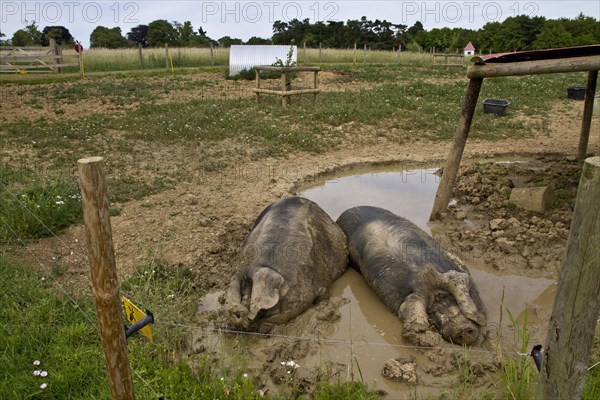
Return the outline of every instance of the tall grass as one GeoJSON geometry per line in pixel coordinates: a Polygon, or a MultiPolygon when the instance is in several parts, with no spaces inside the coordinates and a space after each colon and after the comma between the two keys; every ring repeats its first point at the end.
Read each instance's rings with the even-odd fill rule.
{"type": "MultiPolygon", "coordinates": [[[[343,64],[353,64],[357,65],[370,64],[408,64],[427,65],[432,63],[430,53],[402,52],[399,56],[396,51],[353,49],[337,49],[325,48],[321,49],[307,48],[308,49],[298,48],[297,61],[298,65],[343,64]]],[[[116,49],[93,48],[83,52],[84,67],[86,72],[109,71],[123,71],[140,69],[139,58],[139,52],[138,48],[116,49]]],[[[168,52],[172,60],[173,68],[193,68],[213,66],[227,66],[229,62],[229,48],[199,48],[169,48],[168,52]]],[[[142,69],[165,69],[167,64],[165,48],[144,48],[142,52],[142,69]]],[[[74,55],[74,50],[64,50],[63,55],[74,55]]],[[[67,68],[67,72],[75,72],[77,68],[67,68]]]]}
{"type": "MultiPolygon", "coordinates": [[[[98,71],[110,71],[131,70],[140,69],[139,60],[139,51],[137,48],[127,49],[109,49],[97,48],[84,51],[84,64],[85,70],[89,72],[98,71]]],[[[173,68],[204,67],[214,65],[224,66],[228,64],[229,58],[229,49],[223,48],[216,48],[212,50],[209,48],[169,48],[168,51],[173,64],[173,68]]],[[[166,53],[165,48],[146,48],[142,50],[142,68],[147,69],[166,68],[166,53]]]]}

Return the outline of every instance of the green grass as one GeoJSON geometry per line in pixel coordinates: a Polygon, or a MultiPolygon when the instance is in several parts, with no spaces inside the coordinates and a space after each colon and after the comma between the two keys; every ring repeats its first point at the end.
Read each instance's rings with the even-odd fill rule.
{"type": "MultiPolygon", "coordinates": [[[[0,350],[0,362],[2,369],[0,376],[0,399],[62,399],[66,398],[89,399],[108,399],[106,376],[103,372],[102,352],[97,331],[71,303],[64,295],[54,293],[49,282],[25,265],[0,257],[0,350]],[[48,371],[48,375],[45,379],[32,375],[36,369],[48,371]],[[48,383],[47,389],[39,389],[42,383],[48,383]],[[41,361],[39,366],[32,365],[35,360],[41,361]]],[[[88,304],[83,306],[83,312],[93,317],[93,311],[88,304]]]]}
{"type": "MultiPolygon", "coordinates": [[[[503,384],[503,389],[506,398],[521,400],[534,399],[535,388],[534,375],[538,373],[534,369],[533,361],[529,356],[516,355],[512,355],[502,362],[503,384]]],[[[527,309],[525,310],[523,324],[520,326],[510,311],[506,309],[515,334],[518,338],[520,345],[519,353],[526,354],[530,351],[529,344],[531,334],[528,329],[527,309]]]]}
{"type": "MultiPolygon", "coordinates": [[[[64,292],[59,291],[45,275],[24,264],[0,256],[0,349],[0,362],[3,367],[0,376],[0,399],[110,399],[103,355],[92,303],[89,298],[77,299],[77,307],[64,292]],[[35,370],[47,371],[48,375],[42,378],[33,374],[35,370]],[[39,388],[42,383],[47,383],[46,389],[39,388]],[[32,364],[37,360],[41,361],[39,365],[32,364]]],[[[139,335],[129,338],[128,345],[130,365],[133,371],[134,386],[137,398],[148,399],[165,396],[173,400],[206,399],[212,398],[242,400],[264,398],[259,395],[256,378],[244,372],[241,365],[227,367],[225,363],[205,355],[187,355],[188,332],[168,325],[153,325],[155,341],[151,343],[139,335]]],[[[151,309],[159,320],[184,322],[193,312],[202,289],[197,284],[197,279],[189,269],[170,267],[155,257],[149,257],[148,261],[139,267],[135,275],[123,283],[122,288],[131,298],[151,309]]],[[[311,398],[324,400],[349,398],[370,400],[378,398],[361,383],[336,383],[322,382],[311,398]]],[[[280,395],[272,394],[265,399],[281,399],[280,395]]]]}
{"type": "MultiPolygon", "coordinates": [[[[234,158],[249,153],[253,159],[275,156],[280,157],[295,152],[323,152],[338,148],[341,143],[380,137],[401,143],[420,140],[451,141],[458,124],[466,90],[465,70],[438,68],[419,63],[412,65],[379,64],[375,65],[325,64],[324,70],[334,72],[332,84],[348,84],[347,90],[322,92],[317,107],[312,105],[310,96],[294,97],[290,107],[282,108],[276,96],[265,96],[258,106],[253,97],[228,89],[220,73],[214,72],[215,79],[196,79],[193,69],[166,76],[161,70],[103,73],[83,81],[59,82],[52,85],[29,84],[18,86],[18,90],[34,108],[47,108],[59,117],[0,122],[0,145],[4,148],[32,147],[36,158],[55,171],[64,170],[64,166],[75,166],[77,159],[86,154],[107,154],[115,167],[119,168],[120,154],[129,152],[133,144],[147,146],[180,145],[197,148],[204,172],[217,172],[228,167],[234,158]],[[70,104],[96,100],[107,106],[98,112],[80,116],[77,123],[63,115],[70,104]],[[207,150],[225,140],[233,143],[240,153],[207,150]],[[346,124],[353,124],[352,130],[341,128],[346,124]],[[120,107],[134,107],[125,113],[120,107]]],[[[551,119],[550,104],[565,98],[565,83],[585,82],[584,74],[556,74],[543,76],[485,79],[470,134],[472,138],[490,140],[531,137],[535,133],[544,133],[551,119]],[[483,113],[481,103],[484,98],[505,98],[511,101],[507,115],[499,117],[483,113]]],[[[174,187],[182,177],[175,172],[152,171],[144,176],[109,176],[112,200],[120,202],[138,199],[174,187]]]]}
{"type": "Polygon", "coordinates": [[[79,188],[72,179],[60,177],[46,179],[35,176],[32,171],[22,170],[16,170],[4,164],[0,164],[0,243],[17,242],[23,239],[36,238],[50,236],[55,232],[80,220],[82,215],[79,188]]]}

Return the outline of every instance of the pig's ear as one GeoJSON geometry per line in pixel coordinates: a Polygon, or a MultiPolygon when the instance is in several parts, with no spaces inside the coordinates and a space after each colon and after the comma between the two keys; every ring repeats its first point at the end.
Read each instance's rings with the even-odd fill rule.
{"type": "Polygon", "coordinates": [[[481,326],[485,325],[486,321],[485,315],[481,314],[470,295],[470,289],[473,284],[472,278],[469,273],[465,272],[451,271],[442,274],[447,285],[448,291],[454,296],[461,311],[468,319],[481,326]]]}
{"type": "Polygon", "coordinates": [[[282,275],[270,268],[266,267],[262,267],[255,272],[252,278],[252,289],[249,318],[251,320],[255,319],[260,310],[268,310],[275,306],[279,301],[280,297],[280,293],[284,283],[284,279],[282,275]]]}

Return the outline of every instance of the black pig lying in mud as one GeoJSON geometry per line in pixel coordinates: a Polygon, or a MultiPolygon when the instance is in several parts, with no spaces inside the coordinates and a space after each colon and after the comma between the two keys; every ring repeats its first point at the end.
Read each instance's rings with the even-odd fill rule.
{"type": "Polygon", "coordinates": [[[261,213],[243,245],[241,256],[241,269],[232,281],[226,294],[225,311],[229,323],[239,328],[264,332],[268,331],[276,324],[287,322],[309,308],[318,297],[325,293],[326,288],[346,270],[348,262],[346,239],[342,231],[318,205],[307,199],[296,197],[292,197],[279,200],[270,205],[261,213]]]}
{"type": "Polygon", "coordinates": [[[378,296],[391,311],[398,314],[403,324],[403,336],[407,341],[419,345],[436,345],[441,341],[440,336],[451,343],[467,345],[477,344],[482,340],[486,323],[486,312],[475,285],[466,267],[455,257],[445,252],[436,241],[411,222],[381,208],[362,206],[346,210],[337,221],[347,237],[351,265],[358,269],[378,296]],[[432,331],[431,324],[438,333],[432,331]]]}

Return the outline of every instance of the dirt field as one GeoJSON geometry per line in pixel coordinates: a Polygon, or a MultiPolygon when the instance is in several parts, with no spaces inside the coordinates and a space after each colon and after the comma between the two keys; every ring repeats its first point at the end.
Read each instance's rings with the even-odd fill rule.
{"type": "MultiPolygon", "coordinates": [[[[351,123],[338,128],[344,133],[341,145],[330,151],[319,153],[292,152],[285,157],[253,158],[252,149],[232,140],[209,143],[201,149],[176,143],[150,147],[142,141],[129,141],[127,151],[118,153],[118,162],[107,155],[109,176],[152,174],[156,172],[175,173],[181,178],[170,188],[137,200],[110,204],[121,212],[111,220],[120,279],[125,279],[151,254],[158,254],[170,265],[189,267],[198,275],[204,290],[215,292],[225,289],[237,268],[236,258],[242,242],[260,211],[273,200],[299,192],[306,183],[360,166],[384,164],[442,165],[452,143],[445,141],[431,141],[415,138],[401,143],[376,134],[379,127],[351,123]],[[207,154],[237,155],[225,168],[215,171],[207,170],[203,157],[207,154]]],[[[440,221],[431,225],[434,236],[449,250],[476,264],[484,264],[489,271],[501,275],[516,275],[531,278],[557,279],[571,218],[570,198],[542,215],[510,209],[505,194],[506,188],[556,182],[563,176],[570,188],[577,184],[577,149],[583,103],[561,100],[552,104],[551,121],[544,132],[534,132],[533,137],[504,139],[495,141],[471,140],[467,143],[455,195],[457,202],[440,221]],[[523,164],[493,164],[494,159],[530,160],[523,164]]],[[[260,363],[253,367],[267,385],[284,381],[290,368],[280,362],[294,360],[304,367],[321,363],[320,369],[301,368],[293,374],[301,386],[308,388],[319,378],[359,376],[351,364],[339,361],[311,341],[275,338],[252,349],[260,363]]],[[[86,290],[88,283],[85,240],[82,225],[76,225],[53,237],[30,242],[27,247],[11,250],[30,260],[59,260],[68,266],[68,273],[56,279],[77,291],[86,290]]],[[[338,294],[288,325],[276,329],[276,334],[296,336],[321,334],[326,337],[334,322],[340,320],[340,310],[349,300],[338,294]]],[[[46,107],[32,108],[30,99],[25,95],[14,103],[2,103],[4,122],[12,122],[24,114],[30,118],[68,116],[100,109],[120,113],[138,107],[136,103],[118,107],[95,100],[62,105],[60,114],[53,113],[46,107]]],[[[426,393],[439,393],[455,384],[455,379],[439,378],[457,368],[457,358],[448,356],[456,350],[438,349],[417,354],[417,376],[426,393]]],[[[499,367],[497,354],[491,352],[471,357],[475,386],[494,382],[499,367]]],[[[3,162],[14,163],[20,157],[36,154],[32,147],[2,149],[3,162]]],[[[600,155],[599,119],[594,117],[588,152],[600,155]]],[[[168,93],[156,92],[160,103],[193,95],[191,91],[179,90],[168,93]]],[[[323,74],[322,89],[340,90],[340,81],[331,73],[323,74]]],[[[202,95],[218,97],[230,82],[222,80],[210,86],[202,95]]],[[[378,383],[378,387],[390,394],[407,393],[411,388],[378,383]]],[[[249,97],[253,82],[236,84],[236,94],[249,97]]],[[[498,344],[490,332],[485,350],[493,350],[498,344]]],[[[348,81],[344,90],[354,90],[358,84],[348,81]]],[[[500,345],[514,347],[512,336],[500,345]]],[[[537,340],[543,339],[545,333],[541,327],[537,340]]],[[[12,97],[19,89],[9,88],[12,97]]],[[[537,317],[541,320],[548,316],[541,313],[537,317]]],[[[204,76],[198,76],[197,80],[210,80],[204,76]]]]}

